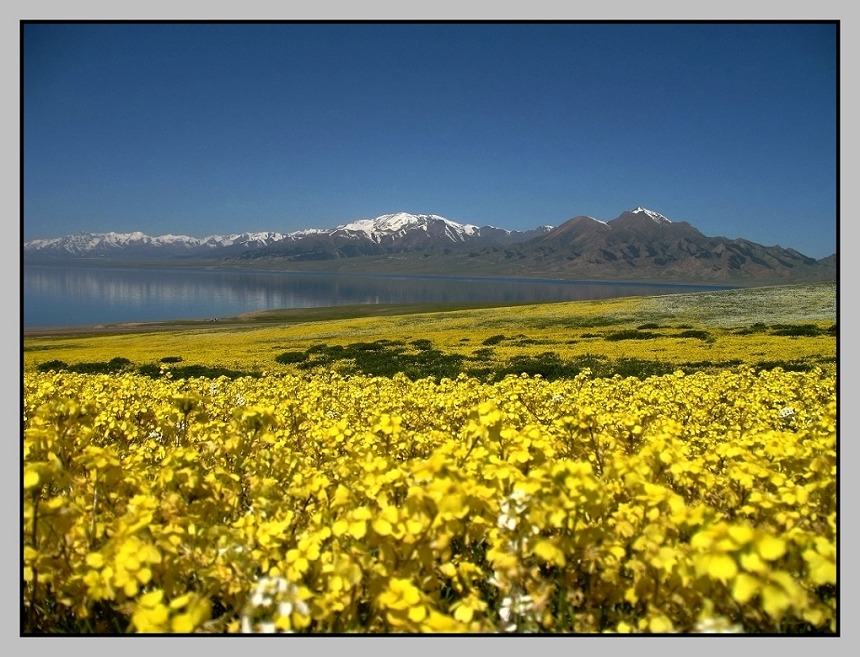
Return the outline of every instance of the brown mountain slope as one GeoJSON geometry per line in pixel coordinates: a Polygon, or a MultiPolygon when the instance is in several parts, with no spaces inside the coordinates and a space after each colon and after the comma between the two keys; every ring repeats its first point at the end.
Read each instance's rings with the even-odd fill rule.
{"type": "Polygon", "coordinates": [[[632,277],[653,279],[704,280],[722,282],[812,280],[835,278],[836,272],[835,263],[826,259],[819,262],[796,251],[777,246],[767,247],[742,239],[733,240],[723,237],[708,237],[686,222],[673,222],[656,213],[639,208],[605,223],[589,217],[576,216],[543,236],[520,246],[521,252],[544,274],[552,273],[580,277],[632,277]]]}

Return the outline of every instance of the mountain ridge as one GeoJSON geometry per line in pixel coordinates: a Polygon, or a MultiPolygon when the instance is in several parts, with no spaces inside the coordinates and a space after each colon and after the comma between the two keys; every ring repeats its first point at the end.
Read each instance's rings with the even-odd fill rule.
{"type": "Polygon", "coordinates": [[[743,238],[707,237],[687,221],[674,221],[658,212],[640,206],[606,222],[586,215],[577,215],[556,226],[544,224],[528,231],[514,231],[489,225],[462,224],[434,214],[393,213],[344,223],[329,229],[311,228],[285,233],[271,231],[212,235],[202,238],[168,234],[154,237],[138,232],[79,233],[49,240],[33,240],[23,244],[24,260],[55,259],[110,259],[127,262],[134,259],[180,259],[186,262],[206,261],[209,266],[252,266],[316,270],[439,273],[462,273],[569,278],[680,280],[711,280],[716,282],[829,280],[836,278],[837,254],[817,260],[788,247],[762,245],[743,238]]]}

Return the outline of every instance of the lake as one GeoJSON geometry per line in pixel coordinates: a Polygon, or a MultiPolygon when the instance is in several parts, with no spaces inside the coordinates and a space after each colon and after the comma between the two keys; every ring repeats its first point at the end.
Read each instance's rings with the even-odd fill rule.
{"type": "Polygon", "coordinates": [[[718,290],[727,286],[686,285],[452,276],[345,274],[175,268],[147,268],[71,265],[24,265],[23,270],[22,300],[23,326],[27,328],[69,327],[122,322],[142,322],[224,318],[258,310],[362,304],[402,304],[464,302],[470,303],[545,302],[666,294],[718,290]]]}

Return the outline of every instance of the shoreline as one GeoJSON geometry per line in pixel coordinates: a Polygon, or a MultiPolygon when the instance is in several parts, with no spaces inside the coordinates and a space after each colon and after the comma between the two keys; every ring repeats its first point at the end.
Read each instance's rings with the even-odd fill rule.
{"type": "MultiPolygon", "coordinates": [[[[132,322],[102,323],[81,325],[21,327],[21,338],[38,337],[90,336],[155,332],[246,327],[280,324],[286,325],[299,323],[368,317],[510,307],[526,305],[583,302],[608,299],[580,299],[564,301],[439,302],[388,304],[351,304],[302,308],[288,308],[255,310],[233,316],[210,319],[178,319],[132,322]]],[[[688,287],[714,287],[707,291],[685,292],[680,289],[676,294],[703,294],[761,287],[778,287],[826,282],[824,281],[752,285],[704,285],[700,283],[667,283],[678,288],[688,287]]],[[[644,294],[615,297],[619,299],[648,297],[655,295],[644,294]]],[[[639,281],[643,289],[655,283],[639,281]]],[[[593,283],[602,281],[588,281],[593,283]]]]}

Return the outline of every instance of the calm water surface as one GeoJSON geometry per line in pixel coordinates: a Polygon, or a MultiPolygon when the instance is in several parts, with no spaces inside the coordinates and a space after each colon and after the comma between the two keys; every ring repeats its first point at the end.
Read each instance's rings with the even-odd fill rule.
{"type": "Polygon", "coordinates": [[[152,268],[123,268],[88,266],[24,265],[23,274],[23,324],[25,328],[89,325],[120,322],[139,322],[223,318],[257,310],[361,304],[472,302],[546,302],[704,291],[725,288],[712,286],[645,284],[469,277],[338,274],[254,271],[152,268]]]}

